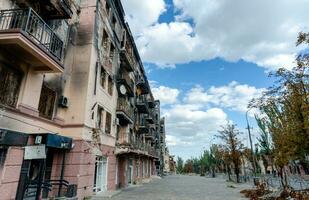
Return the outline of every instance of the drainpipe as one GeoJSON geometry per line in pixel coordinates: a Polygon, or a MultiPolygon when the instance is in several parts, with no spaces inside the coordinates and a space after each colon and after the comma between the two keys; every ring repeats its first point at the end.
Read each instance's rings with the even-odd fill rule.
{"type": "Polygon", "coordinates": [[[58,197],[60,197],[61,193],[62,186],[64,174],[64,168],[66,155],[66,151],[64,151],[63,156],[62,164],[61,171],[60,180],[60,184],[58,190],[58,197]]]}

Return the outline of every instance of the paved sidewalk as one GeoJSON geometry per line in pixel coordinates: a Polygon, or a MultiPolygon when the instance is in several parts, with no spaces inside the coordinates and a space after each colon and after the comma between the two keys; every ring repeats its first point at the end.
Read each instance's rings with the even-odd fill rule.
{"type": "Polygon", "coordinates": [[[168,176],[160,180],[154,180],[149,183],[139,187],[134,187],[125,189],[120,193],[112,198],[104,198],[102,199],[121,200],[241,200],[245,199],[239,192],[244,189],[253,187],[246,184],[235,184],[226,182],[223,178],[208,178],[197,176],[186,176],[176,175],[174,176],[168,176]]]}

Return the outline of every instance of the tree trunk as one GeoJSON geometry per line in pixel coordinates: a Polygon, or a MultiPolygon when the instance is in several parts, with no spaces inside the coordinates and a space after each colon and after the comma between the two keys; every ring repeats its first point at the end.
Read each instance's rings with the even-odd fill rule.
{"type": "Polygon", "coordinates": [[[230,167],[228,166],[227,166],[228,180],[231,181],[230,167]]]}
{"type": "Polygon", "coordinates": [[[287,179],[285,171],[282,169],[285,167],[280,167],[280,172],[279,170],[280,176],[280,178],[282,186],[284,190],[287,188],[287,179]]]}
{"type": "Polygon", "coordinates": [[[215,167],[212,167],[212,177],[215,178],[215,167]]]}

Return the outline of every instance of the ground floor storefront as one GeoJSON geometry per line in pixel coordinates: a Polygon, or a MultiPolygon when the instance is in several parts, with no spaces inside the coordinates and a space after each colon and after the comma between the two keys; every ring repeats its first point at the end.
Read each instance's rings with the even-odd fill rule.
{"type": "Polygon", "coordinates": [[[141,183],[144,180],[149,178],[154,175],[157,175],[157,172],[155,164],[155,158],[144,155],[132,154],[123,154],[117,156],[117,170],[118,168],[117,175],[117,182],[118,188],[123,188],[132,185],[141,183]]]}
{"type": "Polygon", "coordinates": [[[1,200],[11,200],[15,199],[20,200],[24,199],[28,200],[32,200],[56,197],[72,197],[76,199],[83,199],[103,192],[116,190],[117,185],[116,180],[116,164],[115,147],[100,144],[96,144],[83,140],[74,140],[68,137],[49,133],[43,134],[29,134],[0,129],[0,188],[1,200]]]}

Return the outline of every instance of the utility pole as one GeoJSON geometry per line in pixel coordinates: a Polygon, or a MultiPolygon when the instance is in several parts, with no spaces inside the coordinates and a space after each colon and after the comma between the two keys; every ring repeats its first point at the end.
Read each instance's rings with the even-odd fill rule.
{"type": "Polygon", "coordinates": [[[250,110],[249,108],[246,112],[246,116],[247,126],[249,137],[250,144],[252,157],[253,168],[254,172],[254,174],[255,178],[257,174],[256,173],[256,163],[255,156],[253,148],[252,139],[251,134],[250,127],[248,119],[248,113],[250,110]]]}

